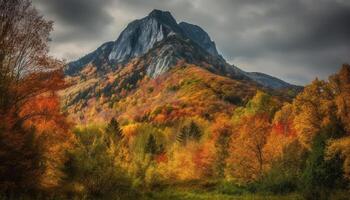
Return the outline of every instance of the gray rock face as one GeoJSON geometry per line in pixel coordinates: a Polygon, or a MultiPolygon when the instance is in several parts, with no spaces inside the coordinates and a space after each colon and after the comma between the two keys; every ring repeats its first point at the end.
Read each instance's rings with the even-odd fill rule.
{"type": "Polygon", "coordinates": [[[111,62],[120,62],[127,61],[128,59],[142,55],[148,51],[157,42],[161,41],[169,35],[176,34],[182,34],[182,31],[179,27],[176,21],[169,12],[165,12],[157,10],[154,10],[146,17],[140,20],[137,20],[130,23],[117,39],[113,48],[108,57],[111,62]]]}
{"type": "Polygon", "coordinates": [[[177,63],[178,60],[174,53],[176,53],[174,47],[171,45],[165,45],[160,49],[159,53],[159,57],[155,58],[152,59],[147,68],[146,72],[148,76],[154,78],[162,74],[167,71],[173,66],[177,63]]]}
{"type": "Polygon", "coordinates": [[[181,61],[188,64],[192,64],[200,66],[204,63],[208,64],[205,68],[213,73],[220,75],[227,76],[231,78],[238,79],[243,79],[250,80],[245,74],[245,72],[234,66],[227,64],[225,60],[218,56],[214,56],[198,45],[198,44],[191,40],[187,39],[175,35],[168,37],[159,43],[141,58],[145,64],[145,70],[148,76],[153,78],[158,76],[178,65],[177,64],[181,61]]]}
{"type": "Polygon", "coordinates": [[[219,56],[219,55],[216,48],[215,42],[211,40],[210,36],[200,27],[196,25],[191,24],[184,22],[182,22],[178,24],[182,29],[185,34],[185,36],[189,38],[195,42],[204,49],[211,54],[215,56],[219,56]]]}

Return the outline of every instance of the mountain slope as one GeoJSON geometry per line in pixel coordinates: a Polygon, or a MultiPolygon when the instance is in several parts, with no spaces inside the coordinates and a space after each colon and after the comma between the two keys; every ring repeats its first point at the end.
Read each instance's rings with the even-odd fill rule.
{"type": "Polygon", "coordinates": [[[109,68],[111,66],[109,60],[107,59],[113,47],[114,43],[115,42],[106,42],[94,51],[90,53],[76,61],[69,63],[68,67],[65,68],[65,74],[73,76],[78,75],[81,70],[89,64],[92,64],[100,69],[99,71],[103,71],[102,66],[108,67],[105,70],[109,68]]]}
{"type": "Polygon", "coordinates": [[[102,123],[107,119],[117,115],[121,121],[134,121],[139,122],[144,121],[162,124],[166,124],[173,123],[185,117],[197,116],[212,120],[221,115],[230,115],[236,106],[241,105],[252,97],[255,93],[257,89],[256,85],[250,81],[242,80],[236,80],[215,74],[196,65],[183,63],[179,63],[174,67],[156,78],[152,78],[142,75],[143,67],[142,63],[135,59],[133,63],[120,70],[116,73],[111,72],[102,77],[91,77],[85,80],[69,80],[74,84],[69,88],[64,91],[65,100],[64,104],[66,110],[72,118],[81,123],[98,122],[102,123]]]}
{"type": "Polygon", "coordinates": [[[257,72],[247,72],[246,75],[253,80],[261,85],[266,86],[264,87],[269,87],[273,89],[280,89],[289,88],[293,88],[297,89],[302,87],[298,87],[283,81],[277,78],[263,73],[257,72]]]}

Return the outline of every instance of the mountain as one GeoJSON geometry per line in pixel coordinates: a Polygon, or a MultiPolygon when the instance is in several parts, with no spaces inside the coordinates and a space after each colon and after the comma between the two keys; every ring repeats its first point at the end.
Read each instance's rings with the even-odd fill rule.
{"type": "Polygon", "coordinates": [[[156,44],[154,43],[161,41],[171,35],[176,35],[190,38],[203,48],[217,57],[218,54],[215,45],[210,39],[207,33],[198,27],[193,25],[182,23],[178,24],[169,12],[165,12],[158,10],[153,10],[149,15],[142,19],[131,22],[122,32],[116,41],[106,43],[93,52],[74,62],[70,63],[68,68],[64,71],[69,75],[75,75],[86,65],[91,62],[91,63],[99,65],[103,63],[106,63],[110,65],[115,64],[124,63],[133,58],[140,56],[144,54],[156,44]],[[195,38],[195,33],[200,33],[200,35],[195,38]]]}
{"type": "MultiPolygon", "coordinates": [[[[97,67],[97,72],[101,73],[121,67],[132,59],[143,55],[160,42],[167,38],[175,35],[184,40],[188,40],[198,45],[193,51],[204,51],[214,57],[219,62],[210,64],[216,67],[215,71],[222,69],[218,74],[227,74],[231,77],[234,72],[235,78],[239,77],[241,78],[250,79],[263,86],[274,89],[293,88],[294,86],[274,77],[261,73],[253,73],[245,72],[233,65],[230,67],[218,52],[216,48],[215,42],[211,40],[210,36],[200,27],[186,22],[182,22],[178,24],[171,14],[167,11],[153,10],[149,15],[141,19],[131,22],[122,32],[116,41],[108,42],[99,47],[98,49],[76,61],[70,63],[65,70],[66,74],[72,76],[77,75],[86,66],[90,63],[97,67]]],[[[182,53],[173,51],[172,44],[168,45],[162,49],[162,53],[153,60],[152,65],[148,70],[147,74],[152,77],[156,77],[171,68],[175,61],[181,58],[175,55],[182,53]],[[167,51],[168,50],[172,51],[172,55],[167,51]]]]}
{"type": "Polygon", "coordinates": [[[148,117],[156,108],[170,106],[176,110],[177,117],[188,116],[187,109],[200,109],[202,113],[196,113],[201,116],[210,116],[231,111],[237,106],[249,100],[257,90],[265,91],[284,101],[291,98],[300,88],[268,75],[261,73],[246,72],[235,66],[227,63],[217,50],[215,44],[207,33],[198,26],[183,22],[178,24],[169,12],[154,10],[148,16],[130,23],[115,41],[105,43],[92,52],[74,62],[69,63],[64,70],[71,87],[62,92],[64,100],[64,108],[76,119],[83,121],[100,118],[102,121],[115,115],[122,116],[126,119],[141,120],[153,120],[153,115],[148,117]],[[173,106],[179,104],[187,106],[181,107],[173,106]],[[221,105],[214,109],[212,105],[221,105]],[[199,102],[196,105],[190,102],[199,102]],[[138,102],[142,99],[142,103],[138,102]]]}

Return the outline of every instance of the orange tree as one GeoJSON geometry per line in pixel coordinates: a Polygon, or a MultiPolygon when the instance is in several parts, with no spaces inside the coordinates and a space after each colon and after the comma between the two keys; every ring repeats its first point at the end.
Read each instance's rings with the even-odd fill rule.
{"type": "Polygon", "coordinates": [[[56,92],[65,87],[61,68],[62,63],[48,56],[48,47],[49,35],[52,28],[52,22],[44,19],[31,4],[30,0],[0,0],[0,120],[0,187],[3,193],[11,193],[18,191],[34,191],[40,188],[57,186],[61,175],[56,165],[63,162],[63,150],[66,146],[70,136],[68,129],[69,125],[60,111],[59,99],[56,92]]]}

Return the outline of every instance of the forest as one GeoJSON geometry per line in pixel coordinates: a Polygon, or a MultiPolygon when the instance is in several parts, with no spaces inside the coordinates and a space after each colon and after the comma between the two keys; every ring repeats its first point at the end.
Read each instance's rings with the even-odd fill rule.
{"type": "Polygon", "coordinates": [[[338,72],[325,80],[315,79],[292,98],[281,97],[266,90],[254,89],[236,81],[210,75],[205,70],[181,63],[182,68],[174,70],[172,76],[153,80],[146,77],[137,83],[138,91],[133,93],[133,89],[120,91],[120,96],[107,108],[121,114],[85,124],[77,123],[62,106],[62,91],[72,86],[65,78],[63,71],[66,62],[49,56],[48,48],[53,22],[45,19],[28,0],[0,1],[0,199],[173,199],[335,199],[344,200],[350,197],[350,64],[344,64],[338,72]],[[160,104],[165,99],[170,98],[174,93],[179,94],[181,101],[175,104],[160,104]],[[240,95],[246,98],[237,98],[230,89],[233,84],[237,88],[247,88],[240,95]]]}

